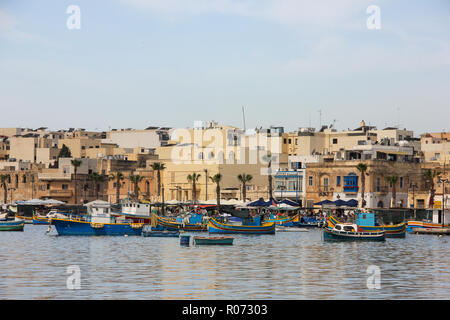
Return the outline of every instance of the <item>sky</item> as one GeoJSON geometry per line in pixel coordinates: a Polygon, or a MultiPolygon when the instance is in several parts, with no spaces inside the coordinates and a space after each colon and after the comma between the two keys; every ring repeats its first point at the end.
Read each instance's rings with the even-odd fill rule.
{"type": "Polygon", "coordinates": [[[283,126],[287,132],[302,127],[334,124],[338,130],[355,129],[362,120],[379,128],[394,126],[414,130],[416,137],[425,132],[450,131],[450,0],[339,0],[94,0],[26,0],[0,0],[0,127],[48,127],[52,129],[83,128],[90,130],[107,130],[111,128],[145,128],[149,126],[191,127],[196,120],[213,121],[243,127],[242,107],[244,107],[246,128],[283,126]],[[75,12],[67,10],[72,4],[80,9],[80,29],[67,28],[75,12]],[[368,21],[378,23],[379,29],[368,28],[368,21]],[[375,17],[370,5],[379,8],[379,15],[375,17]]]}

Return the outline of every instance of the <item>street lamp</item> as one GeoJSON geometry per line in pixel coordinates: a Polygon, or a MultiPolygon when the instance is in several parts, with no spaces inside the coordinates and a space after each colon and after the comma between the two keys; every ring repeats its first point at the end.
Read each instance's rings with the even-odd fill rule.
{"type": "Polygon", "coordinates": [[[418,189],[417,183],[410,183],[410,188],[412,188],[413,192],[413,201],[412,199],[413,204],[414,216],[414,220],[416,220],[416,216],[415,199],[415,191],[417,187],[418,189]]]}

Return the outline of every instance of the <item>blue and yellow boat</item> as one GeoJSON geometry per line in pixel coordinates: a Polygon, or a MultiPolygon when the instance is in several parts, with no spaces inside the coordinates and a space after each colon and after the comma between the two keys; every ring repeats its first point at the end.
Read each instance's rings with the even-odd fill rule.
{"type": "Polygon", "coordinates": [[[271,215],[270,219],[263,220],[268,223],[273,222],[277,225],[290,225],[294,222],[299,222],[300,220],[300,215],[298,214],[291,217],[277,217],[271,214],[271,215]]]}
{"type": "Polygon", "coordinates": [[[38,216],[40,215],[33,214],[32,220],[34,225],[48,225],[49,223],[48,217],[38,216]]]}
{"type": "Polygon", "coordinates": [[[275,229],[276,225],[274,222],[264,223],[261,224],[258,219],[252,223],[247,223],[245,222],[241,225],[237,225],[222,223],[211,217],[208,224],[208,229],[209,233],[235,234],[275,234],[275,229]]]}
{"type": "Polygon", "coordinates": [[[55,227],[58,235],[72,235],[95,236],[101,236],[106,235],[110,236],[141,235],[144,224],[142,223],[134,223],[131,221],[125,219],[121,220],[111,215],[111,204],[101,201],[95,201],[86,205],[88,208],[88,215],[84,216],[78,216],[66,218],[50,218],[49,223],[55,227]]]}
{"type": "MultiPolygon", "coordinates": [[[[389,238],[405,238],[406,234],[406,223],[404,222],[398,224],[392,225],[377,225],[375,221],[375,214],[371,212],[363,213],[365,212],[356,212],[356,222],[355,222],[358,227],[358,231],[365,232],[378,232],[385,231],[386,237],[389,238]]],[[[338,224],[343,224],[334,217],[330,216],[328,220],[328,226],[332,228],[338,224]]]]}
{"type": "Polygon", "coordinates": [[[182,218],[169,218],[163,217],[156,215],[156,223],[161,226],[170,231],[175,231],[179,230],[188,231],[207,231],[207,225],[202,223],[203,215],[194,213],[188,217],[182,218]]]}
{"type": "Polygon", "coordinates": [[[0,220],[0,231],[23,231],[24,227],[24,221],[19,219],[3,219],[5,220],[0,220]]]}

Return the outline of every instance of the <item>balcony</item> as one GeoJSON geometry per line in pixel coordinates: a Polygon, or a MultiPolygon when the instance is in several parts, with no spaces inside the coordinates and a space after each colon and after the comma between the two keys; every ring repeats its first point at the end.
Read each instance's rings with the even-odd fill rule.
{"type": "Polygon", "coordinates": [[[41,192],[41,197],[58,198],[69,198],[73,196],[73,191],[71,190],[45,190],[41,192]]]}

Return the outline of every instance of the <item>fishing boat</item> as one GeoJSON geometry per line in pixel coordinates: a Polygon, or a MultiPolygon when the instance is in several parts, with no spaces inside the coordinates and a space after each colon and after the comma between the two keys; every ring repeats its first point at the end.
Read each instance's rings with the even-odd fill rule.
{"type": "Polygon", "coordinates": [[[49,223],[48,218],[47,216],[43,216],[35,214],[33,214],[32,219],[34,225],[48,225],[49,223]]]}
{"type": "Polygon", "coordinates": [[[107,202],[98,200],[87,204],[88,212],[87,216],[69,216],[69,218],[51,218],[49,221],[51,225],[55,226],[58,235],[108,235],[112,236],[135,235],[141,235],[144,224],[142,223],[134,223],[131,221],[111,215],[111,205],[107,202]]]}
{"type": "Polygon", "coordinates": [[[180,233],[180,231],[179,230],[173,231],[166,230],[165,228],[158,225],[159,226],[147,228],[144,227],[142,232],[142,236],[145,237],[179,237],[180,233]]]}
{"type": "Polygon", "coordinates": [[[229,236],[215,237],[208,237],[194,236],[193,239],[195,245],[233,245],[234,238],[229,236]]]}
{"type": "Polygon", "coordinates": [[[228,224],[220,222],[213,218],[209,219],[208,228],[209,233],[224,233],[247,234],[275,234],[275,228],[276,224],[273,222],[265,223],[261,223],[260,217],[256,217],[251,220],[247,219],[243,220],[242,224],[238,225],[234,224],[228,224]]]}
{"type": "Polygon", "coordinates": [[[300,220],[300,215],[298,214],[291,217],[276,217],[275,215],[271,214],[269,219],[265,219],[265,222],[270,223],[270,222],[274,222],[277,225],[293,225],[293,222],[299,222],[300,220]]]}
{"type": "MultiPolygon", "coordinates": [[[[435,223],[428,221],[408,221],[406,230],[409,232],[413,232],[416,230],[413,230],[418,228],[422,229],[438,229],[442,228],[442,224],[440,223],[435,223]]],[[[449,225],[447,224],[443,226],[445,227],[449,227],[449,225]]]]}
{"type": "Polygon", "coordinates": [[[0,231],[23,231],[24,227],[24,221],[20,219],[3,219],[1,220],[0,221],[0,231]]]}
{"type": "Polygon", "coordinates": [[[161,226],[170,231],[182,230],[187,231],[207,231],[207,225],[203,223],[203,215],[194,213],[192,213],[185,217],[169,218],[156,215],[156,223],[161,226]]]}
{"type": "Polygon", "coordinates": [[[358,231],[358,225],[349,223],[350,224],[337,224],[333,227],[329,227],[324,228],[323,232],[323,236],[325,241],[385,241],[385,231],[368,232],[362,231],[358,231]]]}
{"type": "Polygon", "coordinates": [[[326,220],[320,220],[313,217],[302,217],[298,220],[300,221],[293,221],[292,224],[294,227],[307,228],[313,228],[322,227],[326,225],[326,220]]]}
{"type": "MultiPolygon", "coordinates": [[[[355,222],[358,226],[358,230],[366,232],[379,232],[384,230],[387,238],[404,238],[406,235],[406,223],[404,222],[398,224],[392,225],[381,225],[376,223],[375,218],[375,214],[371,212],[356,212],[356,220],[355,222]]],[[[334,217],[330,216],[328,220],[328,226],[332,228],[338,224],[343,224],[334,217]]]]}

